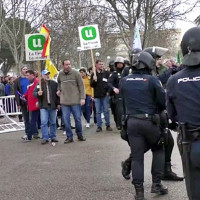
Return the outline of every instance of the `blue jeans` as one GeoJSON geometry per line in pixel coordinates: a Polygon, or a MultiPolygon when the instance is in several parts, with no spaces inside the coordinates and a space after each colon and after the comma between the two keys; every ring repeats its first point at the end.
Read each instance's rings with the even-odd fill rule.
{"type": "Polygon", "coordinates": [[[56,132],[57,128],[56,121],[57,113],[56,109],[53,109],[49,108],[47,109],[40,109],[41,126],[42,135],[42,139],[44,140],[48,140],[50,136],[51,139],[56,139],[56,132]],[[48,128],[48,124],[50,128],[50,132],[49,132],[48,128]]]}
{"type": "Polygon", "coordinates": [[[29,118],[29,113],[26,105],[22,105],[24,106],[21,106],[22,115],[24,120],[25,130],[25,132],[28,138],[29,133],[30,135],[31,129],[29,118]]]}
{"type": "Polygon", "coordinates": [[[63,118],[65,126],[66,134],[67,138],[71,139],[73,138],[73,134],[71,128],[70,115],[72,112],[75,122],[75,127],[78,138],[80,136],[82,136],[82,132],[81,115],[81,108],[80,104],[76,104],[78,105],[65,106],[67,105],[62,105],[62,110],[63,118]]]}
{"type": "Polygon", "coordinates": [[[102,107],[103,109],[104,116],[105,118],[106,126],[110,126],[110,122],[109,109],[109,96],[107,96],[103,98],[96,98],[94,99],[95,103],[96,110],[97,122],[97,126],[100,127],[102,126],[102,122],[101,117],[102,107]]]}
{"type": "Polygon", "coordinates": [[[85,105],[81,106],[81,109],[84,117],[88,124],[89,122],[90,124],[91,110],[91,96],[87,95],[86,94],[85,105]]]}
{"type": "Polygon", "coordinates": [[[29,116],[30,128],[30,132],[28,134],[28,139],[31,140],[33,135],[38,135],[38,119],[40,114],[40,110],[36,110],[34,111],[29,111],[29,116]]]}

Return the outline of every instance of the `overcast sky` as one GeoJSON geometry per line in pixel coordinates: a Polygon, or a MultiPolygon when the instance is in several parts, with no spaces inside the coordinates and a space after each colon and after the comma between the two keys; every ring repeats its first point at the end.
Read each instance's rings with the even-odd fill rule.
{"type": "MultiPolygon", "coordinates": [[[[183,34],[189,29],[196,26],[196,23],[195,25],[194,21],[200,14],[200,8],[199,6],[195,8],[191,13],[186,16],[186,20],[182,21],[178,21],[176,22],[176,26],[177,28],[181,28],[182,30],[182,34],[183,34]]],[[[191,3],[194,0],[190,0],[191,3]]]]}

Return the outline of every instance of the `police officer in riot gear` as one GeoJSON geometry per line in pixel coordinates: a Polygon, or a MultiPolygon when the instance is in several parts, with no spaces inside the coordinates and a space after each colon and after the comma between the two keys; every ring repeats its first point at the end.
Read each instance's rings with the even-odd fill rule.
{"type": "MultiPolygon", "coordinates": [[[[165,166],[164,173],[162,179],[165,180],[178,181],[182,181],[184,177],[180,177],[172,171],[171,164],[171,157],[174,145],[174,140],[172,136],[171,131],[167,128],[169,127],[168,122],[168,118],[166,113],[164,112],[162,113],[160,113],[161,121],[161,130],[163,134],[164,136],[165,134],[165,166]]],[[[171,75],[177,72],[177,69],[175,68],[171,68],[165,71],[163,72],[165,73],[159,74],[158,71],[157,66],[155,66],[154,69],[155,74],[153,75],[157,75],[162,84],[164,85],[168,82],[167,81],[171,75]]],[[[168,49],[160,47],[149,47],[145,49],[144,50],[144,51],[150,53],[155,60],[160,59],[168,50],[168,49]]],[[[171,123],[170,126],[171,128],[171,123]]]]}
{"type": "MultiPolygon", "coordinates": [[[[160,112],[161,122],[161,130],[164,137],[165,135],[165,164],[164,173],[162,178],[163,180],[182,181],[184,177],[180,177],[172,171],[171,164],[171,157],[174,145],[174,140],[170,131],[168,128],[168,122],[167,115],[165,112],[161,113],[160,112]]],[[[156,60],[162,57],[168,50],[168,49],[160,47],[149,47],[143,50],[145,51],[143,52],[147,52],[152,55],[152,57],[156,60]]],[[[152,69],[152,74],[158,77],[162,84],[166,84],[166,83],[170,76],[174,73],[176,69],[170,69],[166,71],[162,74],[158,74],[158,71],[155,64],[152,69]]],[[[131,157],[129,156],[126,160],[121,163],[122,169],[122,174],[125,179],[130,179],[131,165],[131,157]]],[[[140,52],[140,50],[136,49],[132,51],[134,52],[140,52]]],[[[173,127],[174,124],[170,124],[170,127],[173,127]]],[[[131,57],[133,57],[138,54],[135,54],[131,57]]]]}
{"type": "MultiPolygon", "coordinates": [[[[122,72],[122,78],[130,74],[132,74],[132,69],[131,65],[127,65],[129,66],[125,66],[122,72]]],[[[141,49],[137,48],[134,49],[129,52],[129,56],[131,63],[136,54],[142,51],[141,49]]]]}
{"type": "Polygon", "coordinates": [[[158,110],[165,110],[165,92],[159,80],[155,77],[151,75],[151,72],[154,60],[150,54],[146,52],[142,52],[137,54],[133,60],[133,73],[130,75],[122,79],[121,84],[121,94],[122,94],[125,111],[127,118],[127,130],[129,142],[131,149],[131,163],[133,182],[136,192],[135,200],[145,200],[144,195],[144,190],[143,186],[144,178],[144,153],[150,149],[151,149],[153,154],[152,167],[152,180],[153,182],[151,190],[152,193],[163,194],[168,194],[168,189],[161,184],[161,179],[164,168],[164,154],[163,143],[161,139],[161,135],[159,117],[157,114],[158,110]]]}
{"type": "Polygon", "coordinates": [[[113,112],[114,118],[115,123],[118,130],[121,130],[121,120],[123,108],[122,107],[122,100],[121,95],[119,91],[119,83],[121,79],[121,75],[123,70],[125,66],[124,62],[124,58],[122,57],[117,57],[115,61],[115,71],[113,71],[110,75],[109,80],[108,78],[109,85],[112,89],[112,94],[114,95],[111,95],[111,103],[114,104],[114,109],[115,111],[113,112]]]}
{"type": "Polygon", "coordinates": [[[110,61],[109,62],[109,66],[108,67],[110,68],[110,72],[111,74],[114,70],[115,72],[115,62],[116,61],[112,60],[110,61]]]}
{"type": "Polygon", "coordinates": [[[185,181],[189,200],[200,200],[200,99],[200,43],[200,27],[195,27],[188,30],[184,35],[182,39],[181,46],[183,57],[184,55],[182,62],[185,68],[171,77],[168,81],[167,86],[167,107],[168,115],[171,120],[179,123],[180,127],[180,131],[178,139],[178,143],[180,152],[182,159],[184,173],[185,177],[185,181]]]}
{"type": "MultiPolygon", "coordinates": [[[[177,72],[177,68],[175,67],[170,68],[166,70],[161,74],[160,74],[157,66],[155,64],[154,71],[155,74],[154,75],[158,76],[159,80],[161,81],[162,85],[165,85],[170,76],[177,72]]],[[[144,51],[150,53],[152,56],[156,61],[162,57],[168,50],[167,48],[159,47],[155,46],[153,47],[149,47],[144,49],[144,51]]]]}

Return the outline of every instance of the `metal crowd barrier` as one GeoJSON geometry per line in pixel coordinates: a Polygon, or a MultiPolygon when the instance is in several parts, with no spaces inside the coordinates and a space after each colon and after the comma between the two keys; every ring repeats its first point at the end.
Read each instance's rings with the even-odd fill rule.
{"type": "Polygon", "coordinates": [[[23,122],[19,122],[15,121],[15,118],[18,119],[18,115],[21,115],[22,113],[20,109],[18,107],[15,98],[14,94],[9,96],[4,96],[0,97],[0,133],[3,133],[7,132],[24,130],[24,124],[23,122]]]}

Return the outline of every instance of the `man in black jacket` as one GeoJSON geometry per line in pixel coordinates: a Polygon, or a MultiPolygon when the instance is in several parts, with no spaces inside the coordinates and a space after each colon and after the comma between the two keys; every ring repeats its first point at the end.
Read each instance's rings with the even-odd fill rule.
{"type": "Polygon", "coordinates": [[[96,63],[96,75],[95,77],[93,73],[91,76],[91,83],[90,81],[91,87],[95,88],[94,89],[94,98],[96,110],[97,122],[97,128],[96,132],[101,132],[102,130],[101,110],[102,106],[103,107],[104,117],[105,115],[106,126],[106,130],[108,131],[112,131],[112,129],[110,126],[109,104],[109,98],[108,94],[109,90],[108,80],[109,76],[109,72],[103,70],[103,63],[101,60],[97,60],[96,63]]]}
{"type": "Polygon", "coordinates": [[[41,91],[39,85],[37,85],[34,91],[34,96],[38,98],[38,101],[40,110],[41,124],[42,136],[42,140],[41,144],[47,144],[49,141],[49,135],[50,135],[51,141],[54,142],[59,142],[56,138],[56,133],[57,127],[56,122],[57,110],[55,109],[59,108],[59,98],[56,93],[57,91],[57,84],[54,80],[50,80],[50,72],[46,70],[43,70],[42,73],[43,78],[41,82],[41,91]],[[48,123],[50,127],[50,134],[49,132],[48,127],[48,123]]]}

